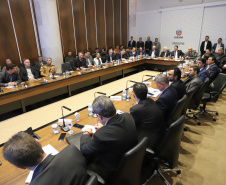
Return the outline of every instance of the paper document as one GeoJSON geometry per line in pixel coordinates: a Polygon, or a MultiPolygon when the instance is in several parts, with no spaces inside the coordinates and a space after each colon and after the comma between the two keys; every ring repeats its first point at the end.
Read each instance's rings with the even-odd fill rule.
{"type": "Polygon", "coordinates": [[[160,91],[157,89],[151,88],[153,87],[148,87],[148,93],[151,93],[153,95],[148,94],[149,97],[154,97],[155,98],[160,95],[160,91]]]}
{"type": "Polygon", "coordinates": [[[90,128],[91,130],[92,128],[92,132],[95,133],[96,131],[95,126],[91,125],[85,125],[82,129],[81,131],[85,131],[85,130],[90,128]]]}
{"type": "MultiPolygon", "coordinates": [[[[55,155],[59,153],[54,147],[49,144],[47,145],[43,147],[42,146],[43,151],[47,154],[55,155]]],[[[33,175],[33,171],[30,171],[26,180],[25,181],[26,184],[29,184],[31,181],[33,175]]]]}

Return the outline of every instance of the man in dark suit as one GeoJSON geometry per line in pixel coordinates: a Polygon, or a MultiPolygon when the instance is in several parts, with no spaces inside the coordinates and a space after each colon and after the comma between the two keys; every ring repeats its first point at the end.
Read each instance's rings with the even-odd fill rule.
{"type": "Polygon", "coordinates": [[[192,48],[193,47],[189,47],[188,50],[188,52],[185,52],[185,59],[194,59],[195,57],[195,53],[192,48]]]}
{"type": "Polygon", "coordinates": [[[194,94],[199,90],[203,83],[201,79],[199,78],[198,74],[200,70],[198,66],[190,66],[189,71],[189,77],[186,79],[184,81],[186,88],[186,92],[193,91],[194,93],[194,94]]]}
{"type": "Polygon", "coordinates": [[[95,48],[95,52],[93,54],[92,52],[92,57],[95,58],[97,53],[100,53],[99,48],[95,48]]]}
{"type": "Polygon", "coordinates": [[[221,69],[222,67],[222,63],[225,63],[226,57],[226,56],[223,51],[223,49],[221,46],[218,50],[217,54],[215,55],[216,57],[216,61],[217,67],[218,65],[221,69]]]}
{"type": "Polygon", "coordinates": [[[138,42],[137,43],[137,48],[143,47],[142,48],[143,51],[144,47],[144,42],[142,41],[142,37],[140,37],[138,42]]]}
{"type": "Polygon", "coordinates": [[[99,123],[95,125],[97,131],[93,134],[91,129],[86,130],[81,137],[80,142],[80,150],[87,160],[88,165],[89,163],[88,169],[92,170],[98,174],[104,179],[107,185],[112,175],[117,171],[123,156],[126,152],[136,145],[138,141],[137,137],[137,133],[134,121],[131,115],[127,113],[120,114],[116,114],[116,110],[114,104],[110,99],[105,96],[99,96],[94,100],[93,104],[93,111],[97,114],[99,123]]]}
{"type": "Polygon", "coordinates": [[[156,103],[161,111],[162,111],[165,119],[166,120],[171,112],[174,108],[178,101],[178,97],[176,89],[172,86],[170,85],[169,87],[169,81],[166,75],[162,74],[158,74],[155,78],[155,82],[157,87],[161,92],[161,94],[159,98],[157,99],[156,103]]]}
{"type": "Polygon", "coordinates": [[[172,59],[173,58],[178,58],[182,56],[183,54],[181,50],[178,50],[178,46],[176,44],[174,47],[174,51],[171,52],[172,59]]]}
{"type": "Polygon", "coordinates": [[[152,49],[152,41],[150,39],[150,35],[149,37],[148,35],[147,40],[145,43],[145,49],[147,54],[150,54],[150,50],[152,49]]]}
{"type": "Polygon", "coordinates": [[[34,139],[33,137],[28,134],[24,132],[20,132],[12,136],[4,146],[3,151],[3,155],[5,159],[15,166],[23,169],[34,170],[34,171],[30,185],[48,185],[52,184],[57,185],[81,185],[85,184],[87,176],[85,159],[84,158],[76,147],[72,145],[68,146],[55,156],[51,155],[52,154],[47,155],[43,150],[39,141],[34,139]]]}
{"type": "Polygon", "coordinates": [[[89,51],[86,51],[85,56],[86,57],[84,57],[86,61],[86,65],[89,66],[93,66],[94,64],[94,62],[92,56],[91,56],[89,51]]]}
{"type": "Polygon", "coordinates": [[[116,55],[116,59],[120,60],[124,59],[128,59],[129,57],[124,49],[116,55]]]}
{"type": "Polygon", "coordinates": [[[109,50],[109,54],[107,56],[107,60],[108,62],[112,62],[116,60],[116,56],[113,52],[113,50],[109,50]]]}
{"type": "Polygon", "coordinates": [[[79,52],[78,55],[78,57],[74,59],[72,63],[71,64],[73,70],[81,70],[82,67],[87,68],[88,67],[86,63],[86,59],[84,57],[83,52],[79,52]]]}
{"type": "Polygon", "coordinates": [[[24,62],[24,66],[20,68],[20,72],[19,74],[22,81],[26,81],[34,79],[37,79],[39,77],[39,73],[40,73],[36,68],[30,65],[30,61],[29,59],[25,59],[24,62]]]}
{"type": "Polygon", "coordinates": [[[136,48],[134,47],[133,46],[132,50],[131,50],[129,55],[131,56],[129,57],[136,57],[137,55],[136,48]]]}
{"type": "Polygon", "coordinates": [[[137,55],[141,57],[144,55],[145,55],[145,53],[142,47],[139,47],[139,50],[137,51],[137,55]]]}
{"type": "Polygon", "coordinates": [[[34,66],[39,72],[42,65],[43,66],[47,64],[47,62],[43,60],[43,58],[44,57],[40,56],[38,57],[38,61],[34,63],[34,66]]]}
{"type": "Polygon", "coordinates": [[[210,83],[213,82],[218,75],[219,74],[219,70],[216,64],[215,65],[216,61],[216,58],[212,55],[211,54],[207,61],[207,64],[205,68],[207,70],[208,74],[208,78],[210,79],[210,83]]]}
{"type": "Polygon", "coordinates": [[[218,43],[215,43],[213,46],[212,52],[214,53],[218,53],[218,49],[221,48],[222,48],[224,54],[224,44],[222,42],[222,38],[219,38],[218,41],[218,43]]]}
{"type": "Polygon", "coordinates": [[[201,55],[202,57],[205,53],[206,49],[209,49],[211,52],[212,48],[212,44],[210,40],[209,42],[209,36],[206,36],[205,39],[206,40],[202,42],[200,48],[201,55]]]}
{"type": "Polygon", "coordinates": [[[8,64],[6,67],[6,71],[5,71],[1,74],[0,75],[0,86],[4,87],[9,86],[14,86],[22,82],[21,81],[21,80],[19,75],[16,70],[16,66],[15,65],[11,63],[12,64],[8,64]]]}
{"type": "Polygon", "coordinates": [[[138,134],[138,140],[141,141],[144,137],[148,137],[149,142],[148,143],[148,147],[154,151],[161,142],[161,141],[164,137],[165,131],[165,126],[164,119],[162,113],[159,109],[155,102],[151,98],[147,98],[147,94],[148,90],[146,85],[142,83],[137,83],[133,85],[133,96],[137,103],[137,104],[130,108],[130,113],[133,117],[135,122],[138,134]]]}
{"type": "Polygon", "coordinates": [[[129,37],[132,39],[128,42],[128,47],[133,48],[131,47],[136,47],[136,41],[133,40],[133,36],[129,37]]]}
{"type": "Polygon", "coordinates": [[[185,85],[181,79],[181,71],[178,67],[174,67],[174,68],[169,69],[168,74],[168,79],[171,83],[172,81],[171,86],[172,86],[176,89],[178,96],[178,100],[181,99],[184,95],[185,93],[186,95],[186,89],[185,85]]]}
{"type": "Polygon", "coordinates": [[[156,46],[152,46],[152,50],[150,52],[150,56],[153,58],[155,58],[159,56],[159,52],[160,51],[156,50],[156,46]]]}
{"type": "Polygon", "coordinates": [[[198,74],[199,77],[202,81],[203,83],[205,80],[208,76],[208,74],[205,68],[206,63],[206,59],[202,58],[199,58],[197,62],[197,66],[199,67],[200,71],[198,74]]]}
{"type": "Polygon", "coordinates": [[[163,53],[162,51],[160,57],[170,57],[170,53],[167,49],[167,47],[164,47],[163,49],[163,53]]]}

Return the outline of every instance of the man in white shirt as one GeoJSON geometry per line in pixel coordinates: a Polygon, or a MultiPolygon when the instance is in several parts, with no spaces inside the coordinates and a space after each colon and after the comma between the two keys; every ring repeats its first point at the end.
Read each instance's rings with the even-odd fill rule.
{"type": "Polygon", "coordinates": [[[213,45],[213,49],[212,52],[214,53],[218,53],[218,51],[221,47],[223,51],[224,54],[224,44],[222,42],[222,38],[219,38],[218,41],[218,43],[216,43],[213,45]]]}
{"type": "Polygon", "coordinates": [[[21,67],[20,70],[20,77],[22,81],[26,81],[36,79],[39,77],[39,72],[35,67],[31,66],[30,61],[29,59],[25,59],[24,62],[24,67],[21,67]]]}
{"type": "Polygon", "coordinates": [[[209,36],[206,36],[205,39],[206,40],[202,42],[200,48],[201,56],[203,56],[204,55],[206,50],[209,49],[211,52],[212,48],[212,44],[210,40],[209,42],[209,36]]]}

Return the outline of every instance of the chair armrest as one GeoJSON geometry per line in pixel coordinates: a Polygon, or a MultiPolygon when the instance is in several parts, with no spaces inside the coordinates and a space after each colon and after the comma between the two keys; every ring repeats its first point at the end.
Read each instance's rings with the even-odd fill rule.
{"type": "Polygon", "coordinates": [[[146,152],[147,152],[153,155],[155,154],[155,152],[149,148],[146,148],[146,152]]]}

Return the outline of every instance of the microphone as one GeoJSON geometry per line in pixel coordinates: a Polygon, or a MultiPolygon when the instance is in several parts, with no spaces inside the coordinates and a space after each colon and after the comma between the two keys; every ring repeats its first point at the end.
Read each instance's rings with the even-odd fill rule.
{"type": "Polygon", "coordinates": [[[142,83],[145,76],[153,78],[155,76],[149,75],[143,75],[142,79],[142,83]]]}
{"type": "Polygon", "coordinates": [[[126,101],[130,101],[128,100],[132,98],[128,95],[127,91],[128,89],[128,82],[137,83],[137,82],[132,80],[128,80],[126,83],[126,101]]]}
{"type": "Polygon", "coordinates": [[[3,93],[4,92],[1,88],[0,86],[0,92],[3,93]]]}
{"type": "Polygon", "coordinates": [[[64,117],[63,110],[63,109],[67,109],[67,110],[71,111],[71,109],[65,106],[63,106],[61,107],[62,111],[62,116],[63,122],[63,126],[61,126],[61,129],[65,132],[69,131],[71,129],[69,127],[65,125],[64,117]]]}
{"type": "Polygon", "coordinates": [[[96,93],[104,95],[106,95],[106,93],[100,92],[95,92],[94,94],[94,98],[96,98],[96,93]]]}

